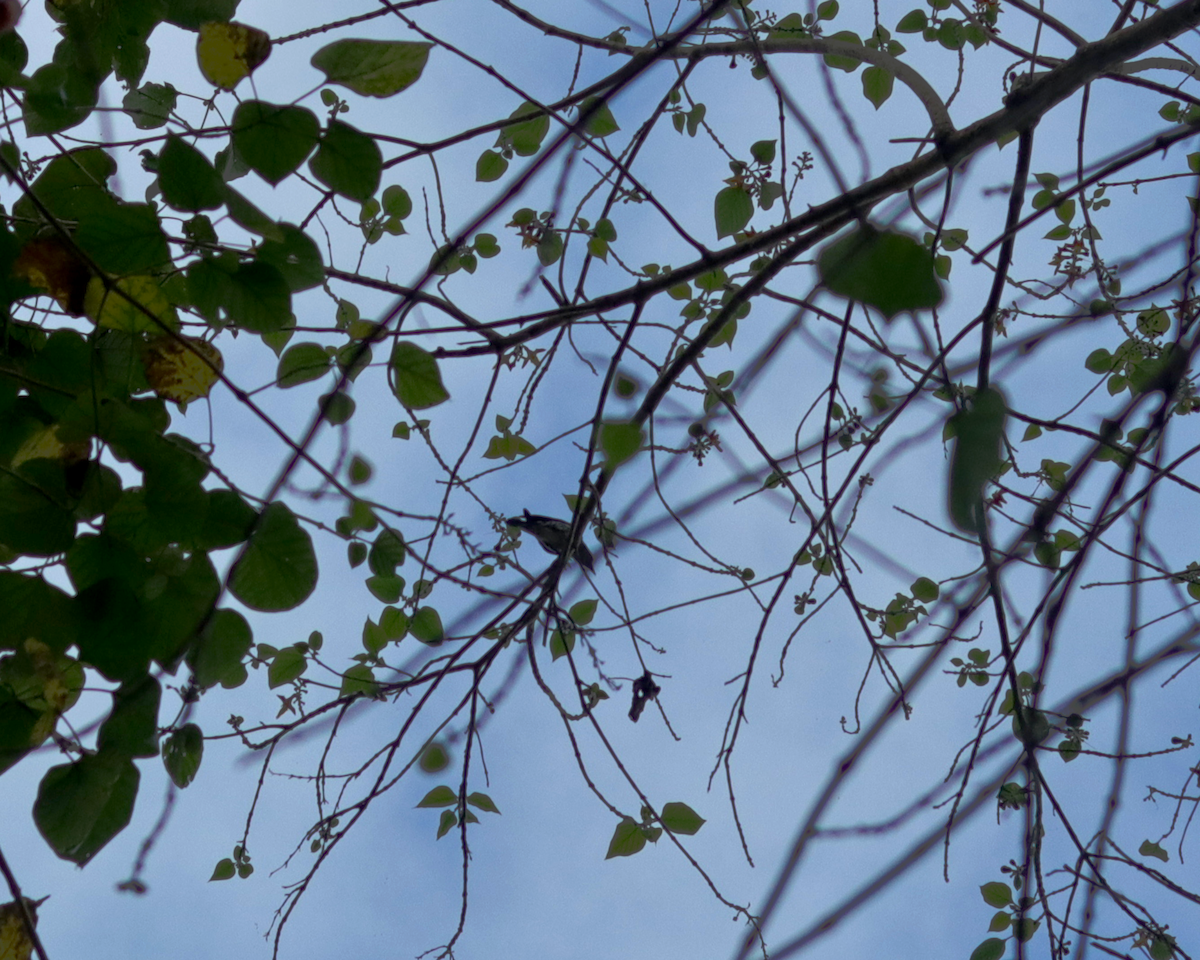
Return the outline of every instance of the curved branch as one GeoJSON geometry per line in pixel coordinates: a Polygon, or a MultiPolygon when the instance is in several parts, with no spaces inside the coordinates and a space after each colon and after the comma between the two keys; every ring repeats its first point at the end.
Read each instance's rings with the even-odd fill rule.
{"type": "Polygon", "coordinates": [[[803,53],[841,56],[858,60],[885,69],[909,88],[920,101],[929,115],[935,138],[941,138],[952,134],[955,129],[945,104],[929,82],[916,70],[903,61],[883,51],[846,41],[824,38],[770,38],[754,41],[733,41],[680,47],[669,55],[694,61],[714,56],[725,57],[753,54],[757,48],[764,55],[774,53],[803,53]]]}

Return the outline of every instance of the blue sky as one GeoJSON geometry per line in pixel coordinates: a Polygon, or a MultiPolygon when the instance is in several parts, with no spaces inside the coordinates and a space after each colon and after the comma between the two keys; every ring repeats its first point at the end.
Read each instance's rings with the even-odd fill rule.
{"type": "MultiPolygon", "coordinates": [[[[708,821],[685,845],[723,896],[735,904],[759,904],[808,809],[855,740],[839,722],[851,716],[870,652],[844,601],[836,600],[797,637],[778,686],[780,649],[797,618],[771,620],[733,766],[738,805],[754,867],[744,858],[721,775],[708,780],[770,585],[659,613],[673,604],[735,589],[736,580],[626,543],[614,553],[621,589],[601,566],[593,587],[568,570],[563,594],[570,601],[594,595],[649,617],[639,628],[665,655],[648,654],[677,741],[652,706],[638,725],[627,722],[628,682],[604,707],[601,724],[622,764],[654,802],[686,801],[708,821]]],[[[721,957],[733,955],[745,929],[666,839],[631,858],[603,860],[615,820],[585,784],[560,716],[525,669],[482,733],[488,792],[502,810],[472,830],[470,910],[458,957],[721,957]]],[[[254,816],[252,879],[206,882],[242,835],[258,774],[234,739],[209,742],[198,780],[175,797],[170,820],[148,861],[145,897],[115,892],[161,812],[167,780],[157,759],[144,762],[135,821],[82,871],[52,855],[26,816],[52,754],[33,755],[0,781],[5,853],[29,895],[52,894],[39,927],[51,957],[269,957],[265,935],[286,890],[312,860],[303,837],[316,816],[310,777],[325,741],[317,737],[277,751],[254,816]]],[[[280,956],[296,960],[342,955],[413,956],[444,943],[459,919],[462,865],[457,832],[436,841],[437,812],[413,807],[438,782],[457,783],[460,740],[445,775],[411,774],[379,799],[319,872],[284,934],[280,956]]],[[[987,803],[950,844],[948,885],[938,852],[817,943],[829,955],[966,956],[985,935],[991,914],[976,890],[1018,853],[1023,819],[987,803]]],[[[898,506],[944,529],[944,404],[925,400],[866,466],[877,482],[863,494],[853,530],[863,543],[857,595],[880,608],[920,575],[940,581],[972,569],[979,551],[897,511],[898,506]]],[[[883,822],[937,784],[972,731],[983,694],[954,686],[942,663],[924,683],[909,721],[893,720],[842,786],[821,823],[828,827],[883,822]]],[[[779,492],[754,493],[768,472],[728,417],[716,420],[725,450],[672,472],[660,487],[674,507],[730,484],[718,506],[689,517],[689,527],[722,561],[769,575],[781,570],[807,534],[779,492]]],[[[438,49],[411,91],[379,102],[348,94],[350,124],[423,142],[508,115],[520,98],[438,49]]],[[[325,433],[313,450],[327,464],[346,446],[374,464],[368,496],[420,515],[437,510],[442,473],[418,442],[390,439],[399,411],[378,367],[353,387],[359,411],[348,434],[325,433]]],[[[900,828],[881,834],[814,842],[767,932],[771,944],[786,942],[947,816],[928,807],[900,828]]],[[[422,26],[459,44],[541,99],[560,97],[575,54],[479,0],[414,9],[422,26]]],[[[739,408],[771,451],[788,451],[800,418],[828,381],[828,355],[837,330],[808,317],[739,396],[739,408]]],[[[318,539],[322,583],[307,604],[286,614],[251,617],[257,641],[283,646],[322,631],[328,663],[358,651],[363,618],[380,612],[335,538],[318,539]]],[[[504,254],[446,282],[444,292],[484,321],[550,307],[541,285],[520,292],[535,270],[505,222],[517,204],[548,210],[559,165],[555,163],[484,229],[500,237],[504,254]]],[[[662,130],[639,161],[638,175],[702,242],[716,247],[711,198],[730,172],[718,146],[662,130]]],[[[1046,703],[1058,703],[1114,668],[1124,649],[1125,595],[1097,587],[1074,597],[1048,673],[1046,703]]],[[[1061,415],[1093,381],[1082,360],[1099,343],[1114,349],[1124,336],[1107,320],[1053,340],[1053,354],[1038,364],[998,360],[1005,387],[1031,415],[1061,415]]],[[[582,465],[583,430],[473,486],[490,510],[564,514],[582,465]]],[[[688,89],[734,156],[777,134],[777,112],[766,86],[716,60],[699,69],[688,89]]],[[[538,446],[590,419],[601,388],[584,361],[603,362],[613,346],[608,334],[581,328],[540,389],[527,436],[538,446]]],[[[1096,222],[1121,259],[1189,221],[1180,180],[1124,191],[1096,222]]],[[[219,461],[245,490],[265,492],[286,452],[221,390],[210,401],[219,461]]],[[[861,97],[858,74],[830,76],[869,149],[872,176],[912,155],[912,145],[887,142],[924,132],[917,102],[901,86],[878,113],[861,97]]],[[[429,165],[415,161],[383,174],[414,197],[408,235],[366,249],[361,272],[407,284],[429,263],[424,201],[437,189],[429,165]]],[[[976,250],[1001,232],[1005,198],[984,193],[1011,180],[1016,144],[984,150],[959,185],[947,226],[966,228],[976,250]]],[[[1161,128],[1158,96],[1112,84],[1094,89],[1089,120],[1089,161],[1161,128]]],[[[1168,829],[1169,810],[1141,804],[1145,783],[1176,789],[1185,766],[1174,755],[1131,768],[1116,831],[1126,851],[1168,829]]],[[[851,182],[862,173],[812,57],[793,57],[779,77],[821,131],[851,182]]],[[[474,160],[493,140],[483,136],[438,158],[450,235],[484,209],[506,184],[475,184],[474,160]]],[[[440,449],[460,452],[485,394],[488,359],[443,366],[454,404],[431,412],[440,449]]],[[[617,254],[635,269],[650,261],[680,265],[693,255],[650,210],[619,207],[617,254]]],[[[254,95],[278,103],[319,86],[308,57],[337,34],[321,34],[278,48],[254,78],[254,95]]],[[[336,741],[336,769],[348,770],[396,735],[411,697],[353,711],[336,741]]],[[[1145,689],[1150,706],[1134,728],[1133,750],[1153,750],[1190,731],[1196,714],[1158,670],[1145,689]]],[[[541,16],[593,35],[670,16],[674,3],[530,5],[541,16]]],[[[269,723],[278,705],[259,670],[242,689],[210,691],[195,712],[207,735],[226,731],[230,713],[269,723]]],[[[739,371],[791,320],[788,307],[759,300],[735,342],[704,357],[704,372],[739,371]]],[[[951,115],[960,126],[999,107],[1007,54],[989,49],[971,57],[951,115]]],[[[1110,770],[1105,760],[1086,756],[1068,768],[1047,756],[1058,790],[1090,836],[1110,770]]],[[[665,516],[641,466],[618,474],[604,504],[631,536],[665,516]]],[[[189,34],[161,27],[146,80],[202,92],[189,34]]],[[[278,37],[359,10],[244,1],[237,17],[278,37]]],[[[1078,97],[1042,121],[1032,171],[1073,170],[1078,97]]],[[[991,275],[958,253],[940,321],[952,333],[976,315],[991,275]]],[[[590,778],[625,811],[639,803],[593,730],[572,724],[590,778]]],[[[1171,533],[1195,528],[1192,502],[1169,487],[1156,494],[1161,543],[1174,570],[1195,558],[1171,533]]],[[[275,358],[249,337],[221,343],[230,377],[250,389],[273,381],[275,358]]],[[[298,220],[315,194],[291,182],[272,189],[252,175],[234,184],[272,214],[298,220]]],[[[665,64],[611,104],[626,141],[675,70],[665,64]]],[[[267,412],[296,436],[328,382],[260,395],[267,412]]],[[[697,392],[673,394],[656,423],[656,443],[679,448],[701,405],[697,392]]],[[[956,85],[957,58],[906,35],[910,61],[943,92],[956,85]]],[[[626,632],[609,628],[593,638],[607,673],[627,680],[639,672],[626,632]]],[[[477,501],[456,494],[449,511],[485,550],[498,541],[477,501]]],[[[1015,608],[1026,612],[1047,581],[1044,570],[1020,566],[1005,576],[1015,608]]],[[[29,8],[22,28],[34,65],[46,60],[54,38],[40,9],[29,8]]],[[[298,324],[331,324],[335,301],[319,289],[295,300],[298,324]]],[[[339,269],[356,269],[355,228],[326,217],[339,269]]],[[[483,622],[471,599],[443,583],[432,594],[443,614],[483,622]]],[[[1052,245],[1031,243],[1019,253],[1014,275],[1046,278],[1052,245]]],[[[820,163],[799,186],[793,209],[829,198],[832,178],[820,163]]],[[[1129,568],[1118,555],[1096,555],[1081,582],[1126,580],[1129,568]]],[[[134,150],[120,156],[123,195],[137,200],[148,182],[134,150]]],[[[332,283],[369,318],[388,309],[388,296],[332,283]]],[[[1056,435],[1024,455],[1070,460],[1088,448],[1056,435]]],[[[654,532],[652,542],[712,568],[679,530],[654,532]]],[[[560,699],[570,703],[570,674],[539,649],[539,665],[560,699]]],[[[291,491],[297,509],[331,523],[342,504],[291,491]]],[[[522,380],[504,378],[482,433],[515,403],[522,380]]],[[[863,686],[864,727],[887,701],[877,670],[863,686]]],[[[436,699],[408,742],[419,744],[462,691],[436,699]]],[[[997,650],[994,626],[979,613],[962,626],[974,645],[997,650]]],[[[174,429],[207,439],[210,409],[195,403],[174,429]]],[[[798,264],[776,286],[793,296],[808,296],[815,274],[798,264]]],[[[835,28],[870,30],[869,7],[846,3],[835,28]]],[[[920,345],[903,317],[886,332],[919,363],[920,345]]],[[[1144,163],[1140,176],[1187,169],[1179,150],[1144,163]]],[[[617,62],[592,50],[579,69],[581,87],[617,62]]],[[[1091,713],[1094,744],[1111,747],[1113,711],[1091,713]]],[[[1080,416],[1094,425],[1122,403],[1101,392],[1080,416]]],[[[594,270],[591,293],[630,283],[614,266],[594,270]]],[[[412,39],[380,19],[344,35],[412,39]]],[[[1159,646],[1190,612],[1145,633],[1143,653],[1159,646]]],[[[676,324],[677,300],[651,305],[646,323],[676,324]]],[[[1015,759],[1011,748],[977,771],[982,784],[1015,759]]],[[[648,331],[640,346],[660,360],[670,334],[648,331]]],[[[1029,26],[1010,13],[1004,37],[1027,44],[1029,26]]],[[[1170,595],[1162,584],[1149,588],[1146,610],[1165,609],[1170,595]]],[[[536,573],[545,557],[527,542],[517,559],[536,573]]],[[[1046,866],[1074,856],[1055,833],[1046,866]]],[[[1187,914],[1162,904],[1176,934],[1187,931],[1187,914]]],[[[881,19],[892,24],[909,6],[884,0],[881,19]]],[[[786,590],[782,608],[809,583],[807,569],[786,590]]],[[[1047,31],[1042,51],[1061,56],[1067,47],[1047,31]]],[[[845,387],[865,412],[863,377],[845,387]]],[[[463,473],[486,470],[479,443],[463,473]]],[[[1038,321],[1022,317],[1010,336],[1026,336],[1038,321]]],[[[454,545],[439,543],[435,557],[453,563],[454,545]]],[[[421,655],[410,638],[393,661],[421,655]]],[[[590,182],[578,175],[566,189],[572,199],[590,182]]],[[[1154,262],[1126,282],[1167,270],[1154,262]]],[[[914,217],[898,213],[900,226],[922,232],[914,217]]],[[[1101,477],[1079,493],[1094,504],[1101,477]]],[[[494,584],[510,588],[520,579],[508,570],[494,584]]],[[[954,615],[946,604],[932,612],[941,625],[954,615]]],[[[840,314],[842,302],[824,295],[821,306],[840,314]]],[[[812,149],[791,127],[792,150],[812,149]]],[[[1196,885],[1190,861],[1176,879],[1196,885]]],[[[413,324],[442,322],[427,310],[413,324]]]]}

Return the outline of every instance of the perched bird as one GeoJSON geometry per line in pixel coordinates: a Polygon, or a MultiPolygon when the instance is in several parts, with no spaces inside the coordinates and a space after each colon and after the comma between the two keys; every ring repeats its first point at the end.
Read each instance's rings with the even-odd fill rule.
{"type": "MultiPolygon", "coordinates": [[[[528,531],[534,536],[545,551],[558,556],[566,549],[571,528],[571,524],[560,519],[532,514],[526,509],[521,517],[511,517],[506,520],[508,526],[528,531]]],[[[580,542],[576,545],[573,556],[575,560],[589,571],[594,572],[592,553],[586,545],[580,542]]]]}

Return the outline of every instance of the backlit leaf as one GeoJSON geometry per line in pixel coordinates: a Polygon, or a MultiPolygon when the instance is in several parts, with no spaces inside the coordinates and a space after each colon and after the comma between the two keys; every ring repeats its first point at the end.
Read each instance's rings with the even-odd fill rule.
{"type": "Polygon", "coordinates": [[[247,100],[239,105],[233,116],[233,144],[242,160],[271,184],[276,184],[299,167],[317,145],[321,128],[315,114],[304,108],[296,106],[279,106],[259,100],[247,100]]]}
{"type": "Polygon", "coordinates": [[[197,44],[197,58],[201,72],[209,82],[226,90],[231,90],[269,57],[271,49],[270,37],[265,31],[231,21],[205,23],[199,29],[197,44]]]}
{"type": "Polygon", "coordinates": [[[955,526],[966,532],[975,533],[983,519],[983,491],[986,484],[995,476],[1001,464],[1000,453],[1007,409],[1004,397],[995,387],[976,393],[970,408],[951,417],[955,430],[955,445],[951,461],[949,491],[949,511],[955,526]]]}
{"type": "Polygon", "coordinates": [[[598,446],[605,458],[605,470],[612,470],[630,459],[640,451],[644,442],[644,432],[637,424],[630,422],[607,422],[601,425],[598,438],[598,446]]]}
{"type": "Polygon", "coordinates": [[[640,826],[629,817],[625,817],[617,825],[611,838],[605,859],[620,857],[631,856],[639,852],[645,847],[646,839],[640,826]]]}
{"type": "Polygon", "coordinates": [[[206,341],[191,337],[161,336],[150,340],[143,350],[142,357],[146,380],[159,398],[178,403],[185,403],[207,396],[223,370],[223,359],[216,347],[206,341]]]}
{"type": "Polygon", "coordinates": [[[858,227],[829,245],[819,254],[818,267],[823,282],[833,293],[877,307],[889,320],[901,312],[933,308],[942,302],[943,292],[934,272],[933,256],[927,248],[912,236],[880,229],[867,225],[858,227]]]}
{"type": "Polygon", "coordinates": [[[428,352],[410,341],[400,341],[395,345],[389,362],[393,391],[399,401],[407,407],[414,409],[424,409],[439,405],[449,399],[449,394],[442,382],[436,359],[428,352]]]}
{"type": "Polygon", "coordinates": [[[307,599],[316,585],[318,572],[317,562],[310,536],[299,524],[294,514],[285,504],[276,501],[266,507],[245,551],[230,576],[229,589],[236,598],[251,609],[270,612],[292,609],[307,599]]]}
{"type": "Polygon", "coordinates": [[[175,786],[182,789],[188,786],[194,779],[200,767],[203,758],[204,744],[202,732],[199,726],[193,723],[188,723],[167,737],[163,744],[162,753],[164,765],[175,786]]]}
{"type": "Polygon", "coordinates": [[[753,199],[748,191],[740,187],[728,186],[717,193],[714,202],[714,215],[718,239],[740,232],[749,222],[753,215],[754,209],[753,199]]]}
{"type": "Polygon", "coordinates": [[[336,120],[331,120],[317,151],[309,163],[310,170],[317,179],[336,192],[359,202],[365,202],[375,194],[379,186],[382,169],[382,154],[375,140],[351,126],[336,120]]]}
{"type": "Polygon", "coordinates": [[[312,65],[326,74],[327,82],[344,86],[362,95],[382,98],[394,95],[408,87],[419,78],[426,64],[432,43],[423,42],[346,39],[329,44],[314,54],[311,60],[312,65]]]}
{"type": "Polygon", "coordinates": [[[159,182],[164,200],[174,209],[187,212],[216,209],[223,205],[225,192],[224,182],[211,163],[201,152],[181,138],[171,134],[161,152],[158,161],[159,182]]]}
{"type": "Polygon", "coordinates": [[[139,770],[127,756],[106,752],[85,755],[73,762],[52,767],[42,778],[33,810],[34,820],[42,836],[58,856],[83,866],[130,822],[140,779],[139,770]]]}
{"type": "Polygon", "coordinates": [[[706,821],[701,817],[687,804],[680,802],[669,802],[663,805],[660,818],[662,825],[673,833],[687,835],[695,835],[706,821]]]}

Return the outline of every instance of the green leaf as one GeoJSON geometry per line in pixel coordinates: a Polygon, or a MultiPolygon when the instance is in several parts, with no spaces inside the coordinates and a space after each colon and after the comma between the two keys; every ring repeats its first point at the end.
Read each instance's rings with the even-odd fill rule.
{"type": "Polygon", "coordinates": [[[454,812],[449,810],[444,810],[439,819],[439,827],[437,833],[437,839],[440,839],[458,824],[458,820],[454,812]]]}
{"type": "Polygon", "coordinates": [[[161,694],[161,687],[155,678],[148,676],[121,687],[115,692],[113,709],[99,730],[98,745],[99,751],[141,758],[157,756],[159,752],[157,723],[161,694]]]}
{"type": "Polygon", "coordinates": [[[1151,960],[1172,960],[1176,955],[1176,939],[1169,934],[1161,933],[1151,937],[1148,953],[1151,960]]]}
{"type": "Polygon", "coordinates": [[[1170,328],[1170,320],[1165,310],[1157,306],[1138,313],[1136,322],[1139,333],[1148,338],[1156,338],[1167,332],[1170,328]]]}
{"type": "Polygon", "coordinates": [[[317,179],[336,192],[351,199],[364,202],[373,197],[379,186],[382,170],[382,154],[375,140],[351,126],[336,120],[331,120],[317,151],[309,163],[310,170],[317,179]]]}
{"type": "Polygon", "coordinates": [[[507,170],[509,163],[500,153],[490,149],[484,151],[479,157],[476,164],[476,180],[482,182],[492,182],[499,179],[507,170]]]}
{"type": "Polygon", "coordinates": [[[188,723],[168,736],[163,745],[162,753],[164,765],[173,783],[180,789],[187,787],[194,779],[201,765],[204,747],[203,736],[200,727],[193,723],[188,723]]]}
{"type": "Polygon", "coordinates": [[[1102,375],[1111,372],[1114,367],[1114,359],[1108,350],[1102,348],[1098,348],[1090,353],[1085,361],[1085,366],[1090,372],[1102,375]]]}
{"type": "Polygon", "coordinates": [[[226,184],[224,188],[224,199],[231,219],[241,227],[270,241],[279,242],[283,240],[283,234],[278,223],[239,192],[226,184]]]}
{"type": "Polygon", "coordinates": [[[963,531],[975,533],[983,519],[982,497],[985,485],[996,475],[1002,462],[1000,454],[1007,410],[1004,396],[993,387],[975,394],[970,408],[954,415],[951,419],[955,432],[955,444],[951,462],[949,490],[949,511],[954,524],[963,531]]]}
{"type": "Polygon", "coordinates": [[[245,618],[237,611],[226,609],[216,609],[196,644],[188,653],[188,662],[192,670],[195,683],[202,689],[207,689],[219,683],[226,689],[235,688],[246,680],[247,672],[244,661],[253,643],[251,628],[245,618]]]}
{"type": "Polygon", "coordinates": [[[283,331],[292,324],[291,297],[287,282],[274,266],[258,260],[237,265],[231,270],[212,258],[203,258],[188,266],[187,277],[189,296],[198,310],[212,320],[222,311],[232,324],[255,333],[265,334],[283,331]]]}
{"type": "Polygon", "coordinates": [[[926,27],[928,22],[926,12],[920,9],[914,9],[901,18],[896,27],[896,32],[901,33],[917,33],[922,32],[926,27]]]}
{"type": "Polygon", "coordinates": [[[334,42],[320,49],[311,59],[311,64],[326,74],[327,82],[344,86],[361,95],[382,98],[391,96],[405,89],[417,80],[425,67],[432,43],[424,42],[346,39],[334,42]]]}
{"type": "Polygon", "coordinates": [[[549,117],[535,104],[526,100],[510,115],[510,119],[519,121],[506,125],[502,130],[497,142],[497,146],[507,146],[520,156],[530,156],[536,153],[549,130],[549,117]],[[530,119],[518,120],[532,114],[530,119]]]}
{"type": "Polygon", "coordinates": [[[474,245],[477,254],[485,259],[493,257],[497,255],[501,252],[500,247],[495,236],[491,234],[481,233],[475,236],[474,245]]]}
{"type": "Polygon", "coordinates": [[[861,79],[864,96],[872,103],[877,110],[889,99],[892,94],[894,85],[894,78],[891,72],[882,67],[871,65],[863,73],[861,79]]]}
{"type": "Polygon", "coordinates": [[[435,646],[441,643],[444,638],[444,630],[439,613],[434,607],[426,606],[416,610],[409,623],[409,629],[412,635],[419,641],[428,645],[435,646]]]}
{"type": "Polygon", "coordinates": [[[406,548],[402,537],[395,531],[388,529],[383,529],[377,536],[370,550],[368,562],[372,573],[377,575],[388,576],[394,575],[396,567],[403,564],[406,558],[406,548]]]}
{"type": "MultiPolygon", "coordinates": [[[[851,73],[858,69],[863,64],[858,58],[833,54],[826,54],[824,58],[825,62],[829,67],[851,73]]],[[[842,31],[829,36],[829,39],[841,41],[858,46],[862,45],[861,37],[851,31],[842,31]]]]}
{"type": "Polygon", "coordinates": [[[285,223],[277,224],[278,239],[269,239],[260,246],[257,260],[275,266],[293,293],[322,285],[325,280],[325,269],[320,249],[312,238],[298,227],[285,223]]]}
{"type": "Polygon", "coordinates": [[[176,107],[178,92],[171,84],[160,84],[148,83],[139,88],[130,90],[123,98],[122,106],[124,110],[132,119],[135,126],[143,130],[156,128],[166,124],[170,114],[176,107]]]}
{"type": "Polygon", "coordinates": [[[240,104],[233,116],[233,146],[246,164],[271,184],[277,184],[298,168],[318,144],[320,128],[316,115],[304,108],[295,106],[280,106],[257,100],[249,100],[240,104]]]}
{"type": "Polygon", "coordinates": [[[356,408],[355,402],[342,391],[332,395],[328,394],[322,395],[319,402],[324,409],[324,420],[333,425],[341,425],[346,423],[353,415],[356,408]]]}
{"type": "Polygon", "coordinates": [[[771,139],[758,141],[751,145],[750,152],[754,160],[761,164],[769,166],[775,160],[777,140],[771,139]]]}
{"type": "Polygon", "coordinates": [[[811,35],[809,30],[805,27],[803,18],[801,14],[793,12],[786,15],[779,19],[772,28],[769,34],[770,39],[789,39],[806,38],[811,35]]]}
{"type": "Polygon", "coordinates": [[[687,804],[680,802],[669,802],[663,805],[660,818],[662,826],[673,833],[687,835],[695,835],[706,821],[701,817],[687,804]]]}
{"type": "Polygon", "coordinates": [[[384,603],[394,603],[398,601],[404,589],[405,581],[402,577],[398,577],[394,575],[376,575],[368,578],[365,582],[368,589],[374,597],[384,603]]]}
{"type": "Polygon", "coordinates": [[[96,105],[98,89],[95,76],[89,71],[71,69],[62,63],[54,62],[43,66],[34,72],[25,88],[23,117],[27,135],[32,137],[56,133],[76,125],[88,117],[96,105]]]}
{"type": "Polygon", "coordinates": [[[443,385],[437,363],[434,356],[411,341],[398,341],[393,349],[389,363],[393,391],[399,401],[408,408],[418,410],[436,406],[448,400],[450,395],[443,385]]]}
{"type": "Polygon", "coordinates": [[[639,852],[645,847],[646,839],[640,826],[632,819],[625,816],[617,825],[612,836],[605,859],[620,857],[631,856],[639,852]]]}
{"type": "Polygon", "coordinates": [[[1014,936],[1020,943],[1028,942],[1034,935],[1041,922],[1030,917],[1020,917],[1013,920],[1013,928],[1014,936]]]}
{"type": "Polygon", "coordinates": [[[278,651],[268,669],[268,684],[271,689],[293,682],[306,671],[308,662],[303,652],[294,646],[289,646],[278,651]]]}
{"type": "Polygon", "coordinates": [[[157,212],[148,204],[113,203],[80,220],[74,239],[102,268],[114,274],[125,275],[160,270],[172,261],[157,212]]]}
{"type": "Polygon", "coordinates": [[[229,590],[238,600],[251,609],[267,612],[275,612],[292,609],[307,599],[315,587],[319,573],[310,535],[301,528],[292,511],[283,503],[276,501],[267,506],[241,558],[229,578],[229,590]]]}
{"type": "Polygon", "coordinates": [[[453,789],[445,785],[440,785],[430,790],[416,806],[418,808],[435,808],[451,806],[457,802],[457,795],[453,789]]]}
{"type": "Polygon", "coordinates": [[[489,795],[476,791],[468,795],[466,799],[467,803],[486,812],[490,812],[499,815],[501,813],[496,805],[489,795]]]}
{"type": "Polygon", "coordinates": [[[314,342],[304,342],[287,347],[277,365],[276,384],[282,388],[290,388],[323,377],[332,367],[332,358],[323,346],[314,342]]]}
{"type": "Polygon", "coordinates": [[[441,743],[433,742],[423,752],[419,760],[420,769],[426,773],[434,773],[446,768],[450,761],[449,753],[441,743]]]}
{"type": "Polygon", "coordinates": [[[961,49],[966,39],[965,32],[962,21],[953,18],[949,18],[942,21],[937,32],[937,40],[944,47],[951,50],[957,50],[961,49]]]}
{"type": "Polygon", "coordinates": [[[1005,939],[995,938],[988,938],[979,944],[971,954],[970,960],[999,960],[1004,955],[1006,943],[1005,939]]]}
{"type": "Polygon", "coordinates": [[[158,160],[159,182],[165,202],[176,210],[187,212],[216,209],[223,205],[226,185],[209,160],[198,150],[173,133],[167,139],[158,160]]]}
{"type": "Polygon", "coordinates": [[[553,662],[573,651],[576,637],[575,632],[571,630],[563,631],[555,628],[550,638],[549,649],[553,662]]]}
{"type": "Polygon", "coordinates": [[[0,35],[0,85],[11,87],[19,86],[22,82],[22,72],[28,64],[28,49],[23,39],[15,30],[10,30],[0,35]]]}
{"type": "Polygon", "coordinates": [[[407,635],[409,626],[409,617],[401,610],[392,606],[387,606],[382,612],[380,618],[380,627],[388,639],[392,641],[399,641],[407,635]]]}
{"type": "Polygon", "coordinates": [[[34,822],[42,836],[58,856],[83,866],[130,822],[140,778],[139,771],[128,756],[111,753],[84,754],[74,762],[53,767],[42,777],[33,811],[34,822]]]}
{"type": "Polygon", "coordinates": [[[927,578],[922,577],[913,582],[910,589],[914,598],[923,603],[930,603],[936,601],[940,595],[940,588],[937,583],[927,578]]]}
{"type": "Polygon", "coordinates": [[[831,291],[847,298],[877,307],[890,320],[902,311],[915,311],[939,306],[944,294],[934,272],[933,254],[912,236],[860,225],[845,236],[828,245],[819,255],[818,266],[822,281],[831,291]]]}
{"type": "Polygon", "coordinates": [[[1049,721],[1042,711],[1027,707],[1021,711],[1025,722],[1021,723],[1014,710],[1012,722],[1013,733],[1016,738],[1026,745],[1031,747],[1041,743],[1050,735],[1051,729],[1049,721]]]}
{"type": "Polygon", "coordinates": [[[230,858],[222,858],[215,867],[213,872],[208,882],[221,881],[233,878],[236,873],[236,866],[230,858]]]}
{"type": "Polygon", "coordinates": [[[550,266],[561,258],[565,248],[564,242],[560,233],[556,230],[547,230],[537,246],[537,255],[540,263],[545,267],[550,266]]]}
{"type": "Polygon", "coordinates": [[[717,193],[714,202],[714,216],[718,239],[738,233],[748,224],[754,213],[753,199],[748,191],[740,187],[728,186],[717,193]]]}
{"type": "Polygon", "coordinates": [[[257,514],[238,494],[229,490],[218,489],[207,491],[208,505],[204,513],[204,523],[195,539],[196,545],[202,549],[209,550],[228,548],[243,542],[248,538],[257,514]]]}
{"type": "Polygon", "coordinates": [[[596,599],[588,599],[575,603],[570,609],[568,614],[573,622],[581,627],[591,622],[594,617],[598,602],[596,599]]]}
{"type": "Polygon", "coordinates": [[[339,696],[343,697],[355,695],[374,696],[378,690],[378,685],[375,680],[372,668],[365,664],[360,663],[348,668],[342,676],[342,681],[339,692],[339,696]]]}
{"type": "Polygon", "coordinates": [[[34,556],[50,556],[66,551],[74,541],[76,520],[65,504],[66,494],[64,469],[58,462],[47,460],[30,460],[16,470],[0,473],[0,543],[18,553],[34,556]]]}
{"type": "Polygon", "coordinates": [[[591,110],[593,111],[584,125],[584,132],[593,137],[602,138],[617,132],[620,128],[607,104],[603,102],[597,103],[600,98],[590,97],[582,101],[579,107],[581,116],[591,110]]]}
{"type": "Polygon", "coordinates": [[[1152,857],[1158,859],[1164,863],[1169,862],[1169,855],[1160,845],[1147,839],[1143,841],[1139,848],[1139,854],[1146,857],[1152,857]]]}
{"type": "Polygon", "coordinates": [[[996,908],[1003,908],[1013,902],[1011,887],[1006,883],[995,881],[980,885],[980,891],[985,903],[996,908]]]}
{"type": "Polygon", "coordinates": [[[609,421],[601,425],[598,437],[598,447],[605,457],[604,468],[609,471],[613,470],[630,459],[642,449],[644,442],[644,431],[637,424],[630,422],[617,422],[609,421]]]}
{"type": "Polygon", "coordinates": [[[377,657],[382,650],[386,647],[389,641],[385,633],[379,625],[368,617],[363,625],[362,636],[362,643],[364,650],[373,657],[377,657]]]}

